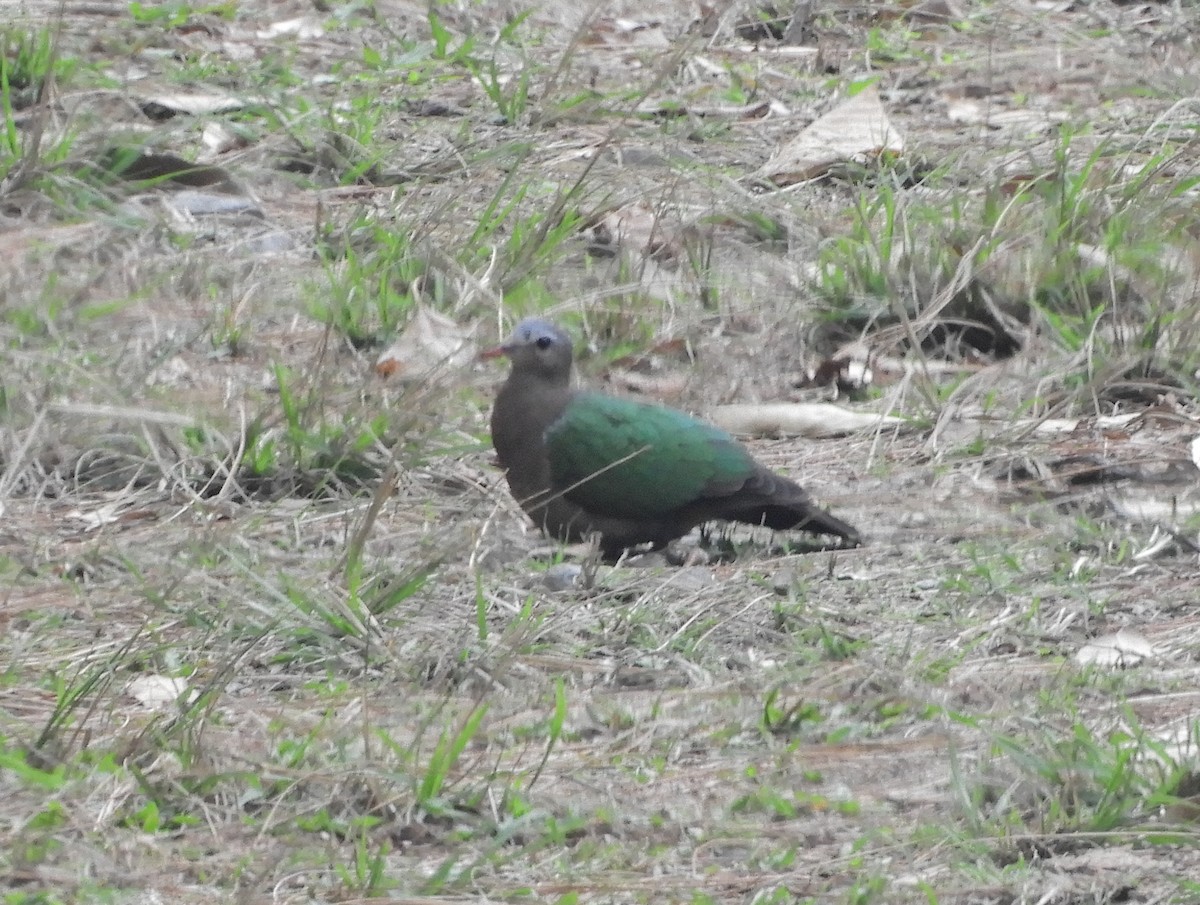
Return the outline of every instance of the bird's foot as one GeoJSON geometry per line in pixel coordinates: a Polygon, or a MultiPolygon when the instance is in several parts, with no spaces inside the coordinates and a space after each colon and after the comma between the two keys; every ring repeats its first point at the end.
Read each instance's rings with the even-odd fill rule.
{"type": "Polygon", "coordinates": [[[709,565],[710,557],[707,551],[701,547],[679,541],[673,541],[667,545],[664,551],[667,562],[672,565],[683,567],[709,565]]]}
{"type": "Polygon", "coordinates": [[[595,586],[595,581],[598,570],[605,558],[602,543],[602,535],[598,532],[591,532],[587,538],[588,552],[582,564],[582,570],[580,584],[582,588],[589,590],[595,586]]]}

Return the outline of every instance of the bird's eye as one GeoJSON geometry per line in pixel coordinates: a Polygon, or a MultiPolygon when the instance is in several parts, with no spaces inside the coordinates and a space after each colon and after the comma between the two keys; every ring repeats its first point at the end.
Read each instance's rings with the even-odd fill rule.
{"type": "Polygon", "coordinates": [[[553,339],[548,336],[540,336],[535,340],[535,344],[538,349],[543,350],[547,349],[553,344],[553,339]]]}

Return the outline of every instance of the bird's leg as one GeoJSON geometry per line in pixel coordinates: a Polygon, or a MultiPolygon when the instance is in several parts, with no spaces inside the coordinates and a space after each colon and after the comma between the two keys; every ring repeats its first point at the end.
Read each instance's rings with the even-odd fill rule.
{"type": "Polygon", "coordinates": [[[709,564],[709,556],[704,548],[685,543],[681,540],[676,540],[667,544],[664,548],[664,555],[669,564],[678,567],[701,566],[709,564]]]}
{"type": "Polygon", "coordinates": [[[599,531],[593,531],[588,533],[585,539],[588,545],[588,551],[581,566],[581,586],[587,590],[591,590],[594,586],[597,573],[599,566],[603,560],[602,536],[599,531]]]}

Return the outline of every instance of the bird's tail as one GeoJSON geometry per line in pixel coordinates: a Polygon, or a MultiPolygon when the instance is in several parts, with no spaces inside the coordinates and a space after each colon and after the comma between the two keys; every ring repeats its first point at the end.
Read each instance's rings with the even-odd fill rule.
{"type": "Polygon", "coordinates": [[[741,521],[761,524],[775,530],[799,530],[842,538],[850,546],[861,546],[862,537],[857,529],[814,504],[805,490],[798,483],[761,467],[745,484],[741,492],[734,497],[742,510],[741,514],[730,516],[741,521]]]}
{"type": "Polygon", "coordinates": [[[794,530],[800,530],[820,534],[834,535],[842,538],[851,546],[859,546],[862,542],[861,536],[857,529],[827,512],[813,505],[809,504],[800,511],[793,510],[801,517],[790,527],[794,530]]]}

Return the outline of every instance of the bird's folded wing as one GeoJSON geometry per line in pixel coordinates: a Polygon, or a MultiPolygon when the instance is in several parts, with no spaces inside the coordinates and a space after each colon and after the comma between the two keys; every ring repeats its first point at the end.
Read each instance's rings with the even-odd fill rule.
{"type": "Polygon", "coordinates": [[[708,496],[719,496],[736,491],[756,470],[748,453],[725,432],[677,411],[600,394],[584,393],[575,397],[559,419],[548,428],[545,435],[554,488],[573,503],[590,512],[616,518],[657,518],[708,496]]]}

